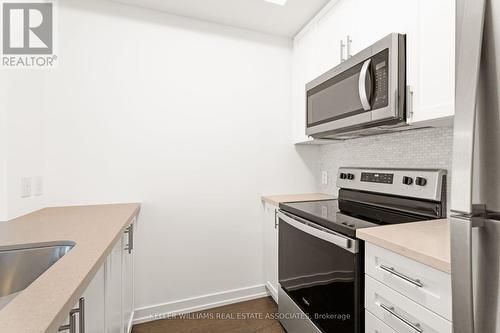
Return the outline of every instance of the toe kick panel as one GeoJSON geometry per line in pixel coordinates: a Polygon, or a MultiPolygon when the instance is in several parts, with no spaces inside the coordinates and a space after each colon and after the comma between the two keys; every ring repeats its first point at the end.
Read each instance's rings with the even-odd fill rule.
{"type": "Polygon", "coordinates": [[[369,311],[365,310],[365,333],[398,333],[395,331],[372,314],[369,311]]]}

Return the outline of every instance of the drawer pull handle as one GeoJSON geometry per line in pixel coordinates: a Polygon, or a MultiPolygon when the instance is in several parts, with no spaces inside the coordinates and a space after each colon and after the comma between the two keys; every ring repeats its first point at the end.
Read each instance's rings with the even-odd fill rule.
{"type": "Polygon", "coordinates": [[[380,303],[380,307],[388,312],[395,317],[400,320],[404,323],[409,326],[414,330],[419,333],[423,333],[423,329],[422,329],[420,324],[418,323],[413,323],[396,312],[395,313],[395,308],[391,306],[388,306],[382,303],[380,303]]]}
{"type": "Polygon", "coordinates": [[[423,286],[422,282],[418,279],[414,279],[407,276],[397,271],[392,267],[389,267],[384,265],[380,265],[380,268],[385,271],[394,275],[418,287],[423,287],[423,286]]]}

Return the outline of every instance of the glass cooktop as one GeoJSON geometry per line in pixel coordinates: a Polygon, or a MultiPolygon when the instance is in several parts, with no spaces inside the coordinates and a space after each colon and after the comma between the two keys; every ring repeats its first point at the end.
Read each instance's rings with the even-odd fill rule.
{"type": "Polygon", "coordinates": [[[354,236],[357,229],[377,226],[379,225],[412,222],[430,219],[429,217],[417,215],[373,205],[369,205],[353,201],[333,199],[335,200],[328,200],[301,202],[285,203],[280,204],[280,209],[286,213],[289,213],[318,224],[331,230],[350,236],[354,236]]]}

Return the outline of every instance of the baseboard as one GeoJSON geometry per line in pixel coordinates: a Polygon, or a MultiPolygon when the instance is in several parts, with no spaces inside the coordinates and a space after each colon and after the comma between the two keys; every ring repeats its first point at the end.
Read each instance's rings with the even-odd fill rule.
{"type": "Polygon", "coordinates": [[[160,304],[139,308],[135,310],[133,323],[138,324],[150,321],[171,317],[175,315],[189,313],[208,309],[221,306],[264,297],[269,295],[264,285],[258,285],[244,288],[225,291],[171,302],[160,304]]]}

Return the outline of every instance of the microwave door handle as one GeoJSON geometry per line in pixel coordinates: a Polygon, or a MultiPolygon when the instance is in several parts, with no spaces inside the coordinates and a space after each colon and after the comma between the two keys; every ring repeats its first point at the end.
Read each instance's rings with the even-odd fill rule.
{"type": "Polygon", "coordinates": [[[369,70],[371,63],[371,59],[367,59],[362,66],[359,78],[358,84],[359,94],[362,106],[365,111],[369,111],[371,108],[370,99],[371,97],[371,74],[369,70]],[[367,86],[367,78],[369,79],[370,85],[368,88],[367,86]]]}

